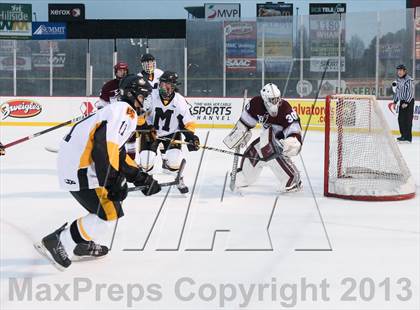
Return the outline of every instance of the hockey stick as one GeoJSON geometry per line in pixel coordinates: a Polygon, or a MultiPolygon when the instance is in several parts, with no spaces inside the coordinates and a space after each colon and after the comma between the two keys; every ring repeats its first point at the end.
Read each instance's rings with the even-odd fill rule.
{"type": "Polygon", "coordinates": [[[32,139],[38,137],[47,133],[55,130],[68,125],[79,122],[88,118],[94,115],[96,113],[93,113],[86,116],[83,115],[67,121],[46,129],[42,131],[36,133],[16,140],[4,145],[4,149],[21,143],[32,139]]]}
{"type": "Polygon", "coordinates": [[[204,145],[197,145],[193,143],[179,140],[173,140],[169,138],[157,138],[161,140],[171,141],[172,144],[180,144],[197,146],[200,148],[208,150],[235,156],[240,157],[249,158],[247,159],[262,161],[267,161],[267,159],[248,156],[244,154],[236,152],[226,150],[208,146],[204,145]]]}
{"type": "MultiPolygon", "coordinates": [[[[166,187],[176,185],[178,185],[182,176],[183,171],[185,167],[186,161],[184,158],[181,163],[180,167],[177,173],[177,175],[174,181],[162,183],[160,183],[158,184],[162,187],[166,187]]],[[[142,186],[139,186],[128,188],[128,192],[139,191],[140,191],[148,187],[149,186],[144,185],[140,185],[142,186]]]]}
{"type": "MultiPolygon", "coordinates": [[[[239,155],[234,155],[234,157],[232,167],[230,184],[229,186],[232,192],[234,192],[235,188],[236,180],[237,168],[238,170],[239,155]]],[[[247,97],[247,89],[244,89],[244,94],[243,101],[242,112],[243,112],[245,105],[245,104],[247,97]]],[[[239,153],[240,151],[240,145],[238,145],[235,149],[235,153],[239,153]]]]}

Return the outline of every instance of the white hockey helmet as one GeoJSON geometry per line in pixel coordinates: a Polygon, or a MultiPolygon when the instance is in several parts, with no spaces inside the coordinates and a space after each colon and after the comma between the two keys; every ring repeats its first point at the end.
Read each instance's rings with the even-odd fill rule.
{"type": "Polygon", "coordinates": [[[272,83],[268,83],[261,89],[260,94],[264,102],[264,104],[270,116],[274,117],[276,116],[278,112],[279,104],[281,101],[281,93],[279,89],[276,85],[272,83]]]}

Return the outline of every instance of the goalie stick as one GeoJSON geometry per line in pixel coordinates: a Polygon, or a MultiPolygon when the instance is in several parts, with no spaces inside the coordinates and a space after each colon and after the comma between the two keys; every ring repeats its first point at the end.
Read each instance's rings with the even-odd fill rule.
{"type": "MultiPolygon", "coordinates": [[[[234,155],[232,167],[230,182],[229,186],[232,192],[236,191],[235,190],[236,179],[237,171],[238,167],[239,157],[238,155],[234,155]]],[[[243,112],[245,105],[247,97],[247,89],[244,89],[244,96],[243,101],[242,112],[243,112]]],[[[238,145],[235,149],[235,153],[239,153],[241,145],[238,145]]]]}
{"type": "MultiPolygon", "coordinates": [[[[158,184],[162,187],[166,187],[176,185],[178,185],[182,176],[183,171],[185,167],[186,161],[184,158],[182,161],[176,177],[174,180],[174,181],[162,183],[160,183],[158,184]]],[[[144,189],[148,187],[144,185],[140,185],[142,186],[139,186],[128,188],[128,192],[139,191],[143,190],[144,189]]]]}

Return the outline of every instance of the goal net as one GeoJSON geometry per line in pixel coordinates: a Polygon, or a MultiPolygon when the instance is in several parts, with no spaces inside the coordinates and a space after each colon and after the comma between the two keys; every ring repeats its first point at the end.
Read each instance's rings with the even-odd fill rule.
{"type": "Polygon", "coordinates": [[[327,97],[326,101],[325,138],[325,148],[324,195],[326,196],[359,200],[399,200],[412,198],[415,194],[415,185],[405,162],[392,135],[380,108],[374,96],[350,95],[336,95],[327,97]]]}

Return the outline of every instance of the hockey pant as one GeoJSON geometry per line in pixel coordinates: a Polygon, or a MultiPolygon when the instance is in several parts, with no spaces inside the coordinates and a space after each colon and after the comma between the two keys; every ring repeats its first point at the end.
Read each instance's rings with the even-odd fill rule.
{"type": "Polygon", "coordinates": [[[110,201],[107,197],[107,190],[103,187],[78,191],[70,192],[75,199],[90,213],[72,222],[60,235],[60,239],[70,259],[73,257],[73,251],[77,244],[82,243],[87,243],[90,241],[94,241],[95,243],[107,245],[110,243],[117,219],[124,215],[120,201],[118,202],[110,201]]]}
{"type": "MultiPolygon", "coordinates": [[[[166,160],[166,167],[171,171],[178,171],[180,167],[182,160],[184,156],[182,152],[180,144],[171,144],[169,140],[163,140],[158,138],[155,140],[148,138],[148,135],[141,134],[140,161],[139,163],[141,168],[145,171],[149,171],[153,169],[155,163],[158,147],[162,155],[162,159],[166,160]]],[[[161,138],[168,138],[172,140],[181,140],[181,132],[177,132],[163,137],[161,138]]]]}
{"type": "MultiPolygon", "coordinates": [[[[282,156],[277,156],[277,157],[266,162],[243,157],[237,175],[236,182],[236,186],[241,187],[248,186],[256,182],[264,167],[269,167],[280,183],[280,189],[285,190],[289,189],[295,185],[300,183],[300,174],[290,158],[282,156]]],[[[255,158],[263,158],[260,146],[260,138],[256,138],[249,146],[244,153],[247,156],[255,158]]]]}

